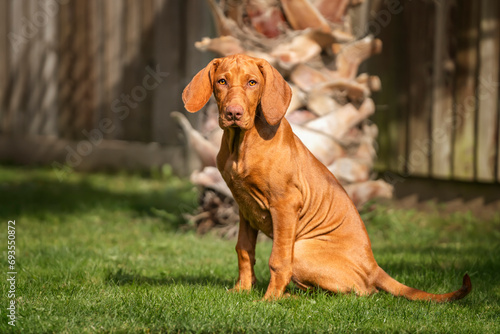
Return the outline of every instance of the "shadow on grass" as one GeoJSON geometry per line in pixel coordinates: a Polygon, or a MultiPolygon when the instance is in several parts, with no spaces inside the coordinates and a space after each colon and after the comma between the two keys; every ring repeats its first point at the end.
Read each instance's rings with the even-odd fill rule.
{"type": "MultiPolygon", "coordinates": [[[[119,286],[168,286],[172,285],[203,286],[218,287],[226,289],[231,289],[235,283],[235,279],[226,279],[212,275],[201,274],[197,275],[176,275],[167,277],[163,276],[158,277],[152,276],[148,276],[126,271],[122,269],[113,271],[109,271],[105,279],[108,284],[119,286]]],[[[388,272],[391,276],[396,278],[402,274],[405,276],[409,274],[415,276],[416,280],[398,280],[402,283],[432,293],[446,293],[454,291],[460,288],[462,283],[462,276],[466,271],[462,272],[454,269],[448,270],[444,274],[443,281],[439,280],[440,275],[435,274],[440,271],[438,266],[434,264],[427,267],[424,271],[409,264],[403,264],[396,265],[392,265],[388,272]],[[422,285],[422,276],[429,276],[425,283],[422,285]]],[[[476,274],[469,272],[472,277],[473,291],[471,295],[479,294],[479,301],[473,301],[470,296],[465,300],[465,304],[471,305],[478,302],[483,303],[490,303],[497,304],[498,300],[494,292],[500,285],[496,279],[496,274],[492,273],[497,269],[489,269],[488,272],[482,272],[483,268],[473,268],[476,274]]],[[[303,291],[293,284],[290,284],[285,291],[293,296],[308,297],[312,297],[318,294],[324,294],[330,297],[334,297],[340,295],[332,292],[320,289],[311,289],[307,291],[303,291]]],[[[269,282],[269,278],[259,277],[257,284],[251,289],[258,295],[263,296],[267,289],[269,282]]],[[[383,294],[389,294],[384,291],[379,291],[383,294]]],[[[351,295],[355,296],[354,292],[351,295]]]]}
{"type": "Polygon", "coordinates": [[[158,286],[180,284],[178,283],[189,285],[211,285],[229,288],[234,285],[234,280],[226,279],[211,275],[203,275],[203,274],[194,276],[184,275],[178,275],[170,277],[153,277],[145,276],[135,273],[126,271],[122,269],[117,269],[119,270],[109,272],[106,276],[106,281],[110,284],[121,286],[126,285],[145,285],[158,286]]]}
{"type": "MultiPolygon", "coordinates": [[[[51,215],[69,214],[74,215],[87,212],[93,209],[104,209],[109,211],[118,210],[127,210],[138,215],[147,216],[165,216],[174,220],[181,217],[183,213],[192,212],[197,205],[196,195],[192,190],[192,185],[187,182],[181,182],[177,178],[175,182],[161,181],[165,185],[159,189],[147,191],[141,191],[135,188],[121,191],[111,191],[107,185],[96,185],[97,182],[84,175],[77,179],[60,181],[52,177],[48,171],[27,171],[20,169],[20,173],[26,173],[23,177],[10,180],[4,175],[0,179],[0,215],[4,217],[19,217],[20,214],[44,218],[51,215]]],[[[104,178],[105,182],[127,182],[110,175],[109,181],[104,178]]],[[[174,225],[179,222],[173,221],[174,225]]]]}
{"type": "Polygon", "coordinates": [[[393,258],[389,260],[378,261],[379,265],[387,271],[396,273],[411,272],[415,272],[423,270],[428,270],[433,272],[446,271],[453,271],[464,274],[467,273],[474,275],[476,273],[491,275],[497,275],[500,271],[500,263],[497,259],[495,254],[500,253],[500,243],[492,244],[478,243],[474,245],[466,245],[461,249],[434,247],[436,246],[407,246],[403,249],[395,246],[386,246],[375,251],[375,258],[384,258],[384,253],[401,254],[401,259],[397,260],[393,258]],[[414,254],[420,254],[423,256],[412,259],[404,255],[409,253],[414,254]]]}

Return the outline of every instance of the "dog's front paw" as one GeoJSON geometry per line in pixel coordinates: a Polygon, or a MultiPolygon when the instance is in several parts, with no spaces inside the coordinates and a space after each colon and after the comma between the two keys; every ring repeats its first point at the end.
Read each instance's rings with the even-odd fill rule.
{"type": "Polygon", "coordinates": [[[259,301],[266,302],[270,302],[277,301],[283,299],[291,299],[295,300],[299,297],[295,295],[291,295],[289,292],[278,295],[272,294],[268,296],[267,294],[259,301]]]}
{"type": "Polygon", "coordinates": [[[263,301],[275,301],[285,297],[285,294],[282,293],[276,290],[269,291],[269,289],[264,296],[262,300],[263,301]]]}
{"type": "Polygon", "coordinates": [[[240,282],[238,282],[233,288],[228,290],[228,292],[234,293],[247,292],[247,293],[251,291],[252,285],[244,284],[243,284],[240,282]]]}

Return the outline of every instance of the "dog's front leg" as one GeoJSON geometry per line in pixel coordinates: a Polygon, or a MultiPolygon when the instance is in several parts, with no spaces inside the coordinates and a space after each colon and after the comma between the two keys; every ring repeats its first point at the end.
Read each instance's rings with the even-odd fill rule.
{"type": "Polygon", "coordinates": [[[270,275],[271,273],[270,283],[263,299],[266,300],[272,300],[279,299],[283,294],[291,279],[292,273],[293,250],[296,236],[296,228],[298,220],[298,208],[290,202],[270,208],[273,224],[273,243],[271,255],[269,261],[270,275]]]}
{"type": "Polygon", "coordinates": [[[255,249],[258,230],[252,228],[248,222],[240,212],[240,218],[238,240],[236,247],[238,258],[239,275],[238,280],[235,286],[231,291],[249,291],[256,282],[256,277],[254,272],[255,258],[255,249]]]}

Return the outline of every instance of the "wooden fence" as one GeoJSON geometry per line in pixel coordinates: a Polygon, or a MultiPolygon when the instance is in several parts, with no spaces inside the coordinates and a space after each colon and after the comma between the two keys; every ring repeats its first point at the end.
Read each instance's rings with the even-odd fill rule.
{"type": "MultiPolygon", "coordinates": [[[[102,155],[97,152],[117,140],[147,143],[153,142],[172,148],[170,156],[165,156],[162,161],[178,163],[180,169],[184,163],[178,129],[168,114],[174,110],[184,110],[180,93],[201,63],[208,62],[211,56],[195,50],[193,44],[203,36],[212,35],[212,19],[205,1],[129,0],[0,0],[0,132],[0,159],[31,162],[30,154],[39,151],[38,145],[48,142],[43,148],[49,154],[33,159],[46,163],[55,158],[58,167],[65,163],[78,168],[102,155]],[[63,152],[54,152],[56,146],[63,152]]],[[[125,157],[118,156],[115,160],[134,158],[129,155],[125,157]]],[[[152,146],[143,146],[147,151],[152,146]]]]}
{"type": "Polygon", "coordinates": [[[383,53],[368,64],[368,71],[381,76],[383,91],[375,98],[379,109],[374,119],[380,129],[379,169],[393,171],[395,176],[418,176],[442,179],[494,183],[500,181],[499,91],[500,37],[500,2],[493,0],[447,0],[401,1],[401,8],[393,5],[400,2],[395,0],[387,2],[393,6],[379,6],[375,0],[369,9],[367,29],[376,34],[384,41],[383,53]]]}
{"type": "MultiPolygon", "coordinates": [[[[157,163],[178,161],[179,169],[185,163],[178,129],[168,116],[171,110],[183,110],[180,97],[183,88],[193,74],[213,56],[196,51],[192,44],[205,36],[214,36],[210,13],[204,0],[169,1],[165,0],[0,0],[0,138],[0,159],[30,162],[37,153],[40,161],[82,166],[90,160],[105,157],[118,162],[128,157],[109,158],[109,151],[97,152],[117,140],[143,143],[148,157],[156,154],[147,143],[159,143],[165,158],[157,163]],[[80,165],[72,152],[86,158],[80,165]],[[42,150],[38,145],[49,139],[42,150]]],[[[379,169],[391,178],[414,176],[493,183],[500,182],[499,123],[500,3],[496,0],[367,0],[357,11],[353,22],[359,34],[372,33],[383,40],[384,48],[382,55],[372,58],[362,71],[381,76],[383,90],[374,97],[378,108],[373,120],[379,125],[379,169]]],[[[130,154],[145,158],[134,150],[130,154]]],[[[122,142],[116,144],[127,151],[122,142]]]]}

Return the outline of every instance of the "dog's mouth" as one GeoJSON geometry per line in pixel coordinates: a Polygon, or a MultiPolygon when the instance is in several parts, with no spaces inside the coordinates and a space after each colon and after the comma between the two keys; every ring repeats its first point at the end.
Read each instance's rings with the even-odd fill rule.
{"type": "Polygon", "coordinates": [[[244,123],[240,120],[234,120],[230,121],[230,127],[241,127],[244,125],[241,123],[244,123]]]}
{"type": "Polygon", "coordinates": [[[238,128],[242,129],[246,129],[249,123],[241,119],[239,120],[230,120],[223,118],[221,118],[219,124],[222,129],[227,129],[231,128],[234,129],[238,128]]]}

